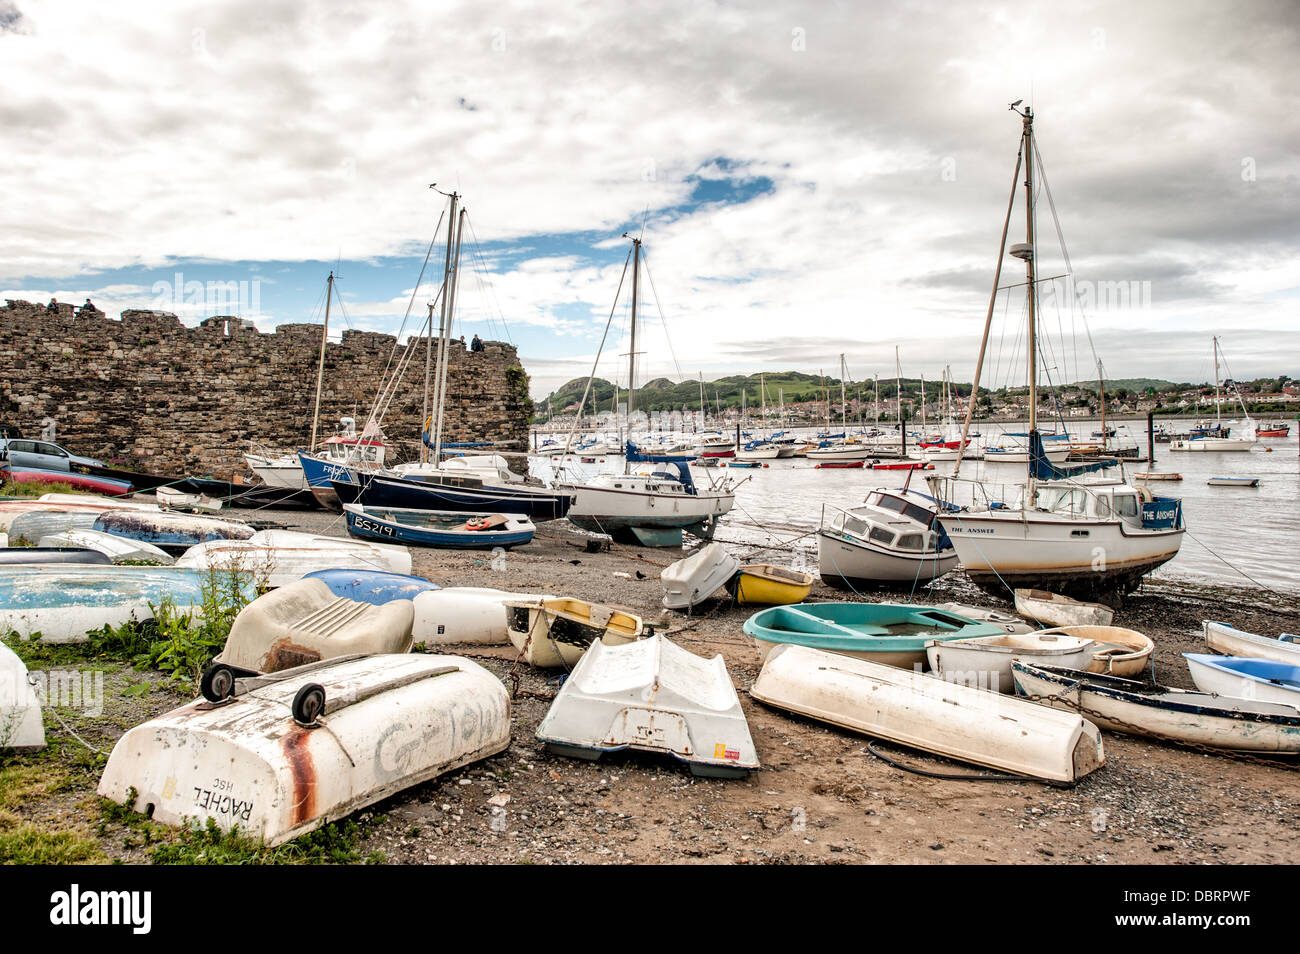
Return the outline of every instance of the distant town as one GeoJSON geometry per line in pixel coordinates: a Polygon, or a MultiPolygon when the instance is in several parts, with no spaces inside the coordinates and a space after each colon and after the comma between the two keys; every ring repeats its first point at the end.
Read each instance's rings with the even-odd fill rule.
{"type": "MultiPolygon", "coordinates": [[[[687,426],[700,415],[702,394],[705,417],[714,427],[746,421],[751,425],[810,426],[847,420],[852,423],[896,423],[901,416],[906,422],[964,416],[971,390],[970,383],[952,383],[945,398],[941,382],[910,379],[880,381],[878,400],[874,382],[845,382],[842,401],[840,380],[797,372],[782,372],[768,375],[731,376],[713,381],[687,381],[675,383],[661,377],[638,386],[633,402],[633,420],[644,419],[661,428],[687,426]]],[[[1106,416],[1212,416],[1216,413],[1214,384],[1175,383],[1152,379],[1119,379],[1105,383],[1101,394],[1097,385],[1070,384],[1053,391],[1040,387],[1040,414],[1050,418],[1099,418],[1103,392],[1106,416]]],[[[557,427],[572,424],[582,404],[581,426],[604,426],[627,419],[627,391],[604,379],[595,378],[583,402],[586,379],[574,379],[535,404],[534,424],[557,427]]],[[[1238,415],[1243,406],[1253,415],[1291,416],[1300,414],[1300,382],[1286,374],[1271,378],[1220,382],[1218,401],[1223,416],[1238,415]]],[[[1029,388],[980,388],[976,406],[978,420],[1013,421],[1026,417],[1029,388]]]]}

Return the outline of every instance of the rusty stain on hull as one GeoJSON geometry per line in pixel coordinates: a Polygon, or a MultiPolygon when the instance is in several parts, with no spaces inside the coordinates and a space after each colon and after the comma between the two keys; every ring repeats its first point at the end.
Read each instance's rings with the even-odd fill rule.
{"type": "Polygon", "coordinates": [[[290,810],[291,824],[295,826],[305,823],[316,816],[316,773],[310,750],[310,730],[294,730],[281,738],[280,743],[289,764],[293,777],[293,794],[290,810]]]}

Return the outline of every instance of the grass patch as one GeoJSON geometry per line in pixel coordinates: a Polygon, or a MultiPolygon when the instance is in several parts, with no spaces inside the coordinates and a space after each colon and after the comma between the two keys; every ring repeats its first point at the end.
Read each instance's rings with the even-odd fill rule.
{"type": "Polygon", "coordinates": [[[64,482],[48,483],[36,481],[8,481],[0,485],[0,496],[19,497],[38,497],[47,493],[77,493],[88,494],[88,492],[64,482]]]}
{"type": "Polygon", "coordinates": [[[357,843],[362,830],[356,822],[346,819],[325,826],[285,844],[273,848],[237,830],[228,832],[220,829],[214,820],[209,819],[205,826],[192,826],[179,830],[175,840],[152,848],[149,853],[152,863],[161,865],[357,864],[362,863],[380,863],[383,854],[375,852],[363,857],[357,843]]]}
{"type": "Polygon", "coordinates": [[[44,761],[32,762],[25,758],[21,761],[16,760],[9,764],[0,762],[0,810],[18,808],[24,801],[69,790],[72,786],[72,781],[67,771],[61,766],[44,761]]]}
{"type": "Polygon", "coordinates": [[[107,860],[93,838],[76,831],[46,831],[29,822],[24,822],[7,812],[0,812],[0,865],[59,865],[103,862],[107,860]]]}

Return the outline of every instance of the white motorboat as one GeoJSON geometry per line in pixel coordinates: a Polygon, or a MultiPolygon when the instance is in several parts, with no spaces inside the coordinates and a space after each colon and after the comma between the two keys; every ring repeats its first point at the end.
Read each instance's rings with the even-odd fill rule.
{"type": "Polygon", "coordinates": [[[771,651],[750,693],[753,698],[780,709],[960,761],[1061,784],[1072,784],[1104,765],[1104,752],[1098,728],[1076,714],[1060,719],[1063,713],[998,694],[947,682],[912,670],[892,667],[801,646],[786,645],[771,651]]]}
{"type": "Polygon", "coordinates": [[[818,535],[819,572],[823,580],[832,586],[852,588],[892,582],[926,583],[943,575],[956,566],[959,557],[938,523],[929,497],[914,491],[881,489],[870,492],[863,505],[847,510],[832,508],[829,521],[824,507],[818,535]]]}

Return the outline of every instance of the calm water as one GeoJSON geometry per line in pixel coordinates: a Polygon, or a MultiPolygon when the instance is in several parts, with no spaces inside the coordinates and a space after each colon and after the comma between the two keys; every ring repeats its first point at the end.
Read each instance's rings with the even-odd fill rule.
{"type": "MultiPolygon", "coordinates": [[[[1300,447],[1294,420],[1288,438],[1262,438],[1250,453],[1193,453],[1169,451],[1169,444],[1156,444],[1156,463],[1125,463],[1125,475],[1149,470],[1182,473],[1182,482],[1150,482],[1154,494],[1182,498],[1188,532],[1177,557],[1156,573],[1157,577],[1250,586],[1252,579],[1273,589],[1300,594],[1300,447]],[[1259,488],[1211,487],[1206,482],[1211,476],[1246,476],[1260,477],[1259,488]]],[[[745,482],[737,490],[735,508],[721,524],[718,539],[764,545],[793,542],[794,563],[799,566],[816,567],[816,540],[809,532],[817,528],[823,506],[848,508],[860,504],[868,490],[881,486],[899,487],[907,476],[906,472],[814,468],[813,464],[798,458],[769,462],[769,467],[747,469],[695,468],[696,482],[706,484],[712,475],[726,475],[745,482]]],[[[1023,482],[1026,465],[965,461],[961,476],[1001,483],[1023,482]]],[[[574,469],[587,474],[622,469],[622,458],[610,456],[574,469]]],[[[952,463],[938,463],[935,470],[913,474],[912,485],[925,491],[924,474],[951,473],[952,463]]],[[[532,473],[544,478],[551,473],[550,458],[532,458],[532,473]]],[[[1070,422],[1072,432],[1083,437],[1100,428],[1096,422],[1070,422]]],[[[1139,437],[1137,424],[1132,424],[1133,437],[1139,437]]],[[[1138,440],[1145,453],[1145,433],[1138,440]]],[[[985,434],[997,431],[985,425],[985,434]]]]}

